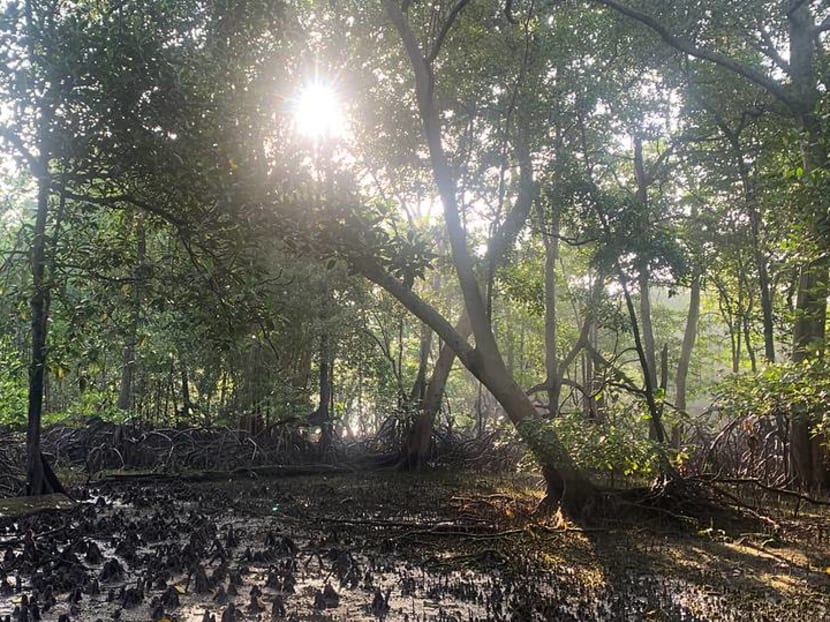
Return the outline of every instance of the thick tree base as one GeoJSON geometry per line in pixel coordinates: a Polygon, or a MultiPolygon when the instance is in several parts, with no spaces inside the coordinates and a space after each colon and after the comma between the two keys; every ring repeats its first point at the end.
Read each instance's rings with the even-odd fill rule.
{"type": "Polygon", "coordinates": [[[65,490],[58,479],[42,452],[39,452],[35,460],[30,460],[26,492],[27,496],[33,496],[55,494],[55,493],[66,494],[65,490]]]}
{"type": "Polygon", "coordinates": [[[396,465],[396,469],[401,472],[418,472],[423,470],[426,465],[426,456],[421,454],[418,452],[411,452],[404,450],[401,454],[396,465]]]}
{"type": "Polygon", "coordinates": [[[599,497],[599,491],[590,481],[579,475],[569,478],[565,478],[555,469],[548,467],[543,467],[542,471],[546,484],[546,494],[537,509],[538,512],[551,513],[559,510],[565,518],[579,522],[590,521],[596,510],[599,497]]]}

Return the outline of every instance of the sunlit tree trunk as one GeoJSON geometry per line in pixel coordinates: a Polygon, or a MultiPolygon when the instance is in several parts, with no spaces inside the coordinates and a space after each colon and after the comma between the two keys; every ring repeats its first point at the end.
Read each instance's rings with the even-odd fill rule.
{"type": "MultiPolygon", "coordinates": [[[[700,314],[701,296],[701,280],[699,274],[695,274],[692,279],[690,290],[690,297],[685,329],[675,379],[676,394],[675,401],[675,406],[680,413],[685,413],[687,408],[687,391],[686,384],[694,346],[696,339],[700,314]]],[[[681,424],[676,424],[672,430],[672,443],[675,449],[679,449],[683,433],[681,424]]]]}
{"type": "MultiPolygon", "coordinates": [[[[553,431],[543,434],[537,425],[535,408],[526,394],[511,376],[500,353],[491,327],[483,297],[477,281],[460,214],[456,193],[457,187],[441,141],[441,125],[433,93],[434,81],[432,63],[440,48],[440,39],[429,53],[424,52],[400,7],[394,0],[383,0],[387,13],[401,36],[415,74],[415,88],[420,116],[429,151],[433,174],[441,199],[455,269],[475,341],[475,349],[468,345],[443,317],[409,290],[387,275],[368,269],[363,272],[389,291],[422,320],[430,324],[455,351],[460,360],[488,389],[503,407],[507,415],[523,436],[541,464],[551,500],[559,500],[565,510],[579,512],[596,496],[595,489],[579,470],[553,431]]],[[[535,189],[528,154],[524,154],[520,172],[523,177],[520,192],[528,193],[521,220],[526,219],[535,189]]]]}

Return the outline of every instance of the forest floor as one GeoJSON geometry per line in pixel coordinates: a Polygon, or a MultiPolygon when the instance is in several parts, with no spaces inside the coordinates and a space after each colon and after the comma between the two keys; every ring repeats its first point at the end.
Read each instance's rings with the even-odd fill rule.
{"type": "Polygon", "coordinates": [[[516,620],[830,620],[830,513],[814,513],[777,501],[774,516],[780,527],[776,535],[744,524],[683,526],[667,519],[654,522],[606,516],[585,530],[531,514],[540,497],[534,476],[486,476],[451,473],[424,474],[355,473],[336,475],[188,482],[175,478],[107,479],[71,490],[77,502],[54,509],[34,508],[22,518],[12,504],[0,505],[0,621],[35,600],[43,620],[57,620],[65,613],[73,620],[218,620],[338,620],[453,621],[516,620]]]}

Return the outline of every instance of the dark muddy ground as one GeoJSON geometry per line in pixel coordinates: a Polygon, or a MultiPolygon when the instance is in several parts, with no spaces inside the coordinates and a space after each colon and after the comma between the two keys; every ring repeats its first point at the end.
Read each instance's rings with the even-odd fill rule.
{"type": "Polygon", "coordinates": [[[529,515],[539,499],[531,477],[497,478],[450,474],[417,476],[374,473],[266,479],[239,479],[197,483],[170,479],[105,481],[72,492],[80,501],[72,508],[12,516],[13,508],[0,509],[0,620],[35,620],[34,608],[43,620],[217,620],[306,620],[473,621],[496,620],[830,620],[830,525],[827,514],[793,514],[794,508],[779,506],[776,517],[782,528],[777,535],[745,525],[691,527],[668,520],[617,519],[610,515],[582,531],[529,515]]]}

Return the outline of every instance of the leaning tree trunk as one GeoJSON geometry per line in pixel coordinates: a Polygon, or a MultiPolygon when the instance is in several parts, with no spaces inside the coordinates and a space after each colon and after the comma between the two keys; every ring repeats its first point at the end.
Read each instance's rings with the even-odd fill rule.
{"type": "MultiPolygon", "coordinates": [[[[433,174],[441,200],[453,262],[476,345],[473,349],[444,318],[397,280],[373,269],[369,271],[389,291],[421,319],[431,325],[454,350],[461,361],[484,385],[499,402],[542,466],[548,489],[548,499],[558,501],[565,512],[578,515],[591,504],[597,491],[577,468],[554,431],[538,419],[532,402],[510,374],[499,351],[475,273],[458,205],[456,182],[442,143],[440,116],[434,100],[434,79],[432,63],[440,51],[442,37],[433,42],[431,50],[426,55],[396,0],[383,0],[387,12],[403,41],[415,75],[415,88],[421,122],[429,151],[433,174]]],[[[519,211],[515,216],[523,223],[527,216],[536,193],[529,150],[520,138],[519,150],[519,211]]],[[[458,13],[454,12],[441,31],[445,33],[458,13]]]]}

